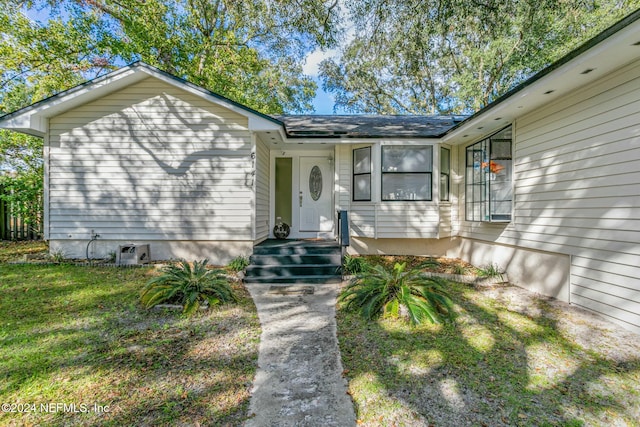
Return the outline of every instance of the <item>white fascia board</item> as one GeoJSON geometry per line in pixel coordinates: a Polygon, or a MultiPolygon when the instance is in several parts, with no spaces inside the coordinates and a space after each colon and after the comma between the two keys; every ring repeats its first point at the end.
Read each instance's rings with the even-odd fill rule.
{"type": "Polygon", "coordinates": [[[282,131],[284,126],[223,99],[212,95],[204,89],[199,89],[194,85],[186,84],[181,81],[142,65],[143,66],[126,67],[116,71],[102,78],[74,88],[29,107],[0,121],[0,127],[40,136],[44,135],[48,129],[48,118],[64,113],[64,112],[100,98],[150,77],[150,76],[223,107],[247,118],[249,123],[249,129],[256,131],[282,131]]]}
{"type": "Polygon", "coordinates": [[[295,145],[298,144],[325,144],[329,145],[356,144],[372,144],[384,142],[400,145],[404,143],[409,144],[436,144],[443,141],[439,138],[411,137],[405,136],[391,137],[358,138],[290,138],[284,139],[285,144],[295,145]]]}
{"type": "Polygon", "coordinates": [[[249,123],[249,129],[253,131],[278,131],[283,130],[283,125],[280,125],[272,121],[256,115],[249,113],[245,111],[244,115],[248,117],[249,123]]]}
{"type": "Polygon", "coordinates": [[[12,130],[18,132],[40,137],[43,137],[47,130],[46,123],[43,126],[42,120],[37,120],[25,114],[21,114],[4,120],[0,120],[0,128],[12,130]]]}
{"type": "Polygon", "coordinates": [[[43,136],[48,131],[48,119],[69,110],[100,98],[110,93],[130,85],[147,77],[146,75],[137,72],[130,68],[124,68],[105,77],[71,89],[27,107],[22,111],[18,110],[15,114],[11,114],[5,119],[0,120],[0,128],[5,128],[37,136],[43,136]]]}

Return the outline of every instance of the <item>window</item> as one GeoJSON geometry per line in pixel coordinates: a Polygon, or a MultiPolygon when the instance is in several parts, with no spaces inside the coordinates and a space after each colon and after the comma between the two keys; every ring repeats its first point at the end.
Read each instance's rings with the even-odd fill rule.
{"type": "Polygon", "coordinates": [[[466,148],[466,199],[465,203],[466,221],[507,222],[511,220],[512,198],[512,155],[511,151],[512,139],[512,130],[511,126],[495,134],[466,148]]]}
{"type": "Polygon", "coordinates": [[[432,146],[382,146],[382,201],[408,200],[415,201],[430,201],[432,197],[431,193],[432,151],[432,146]]]}
{"type": "Polygon", "coordinates": [[[353,201],[371,201],[371,147],[363,147],[365,148],[353,149],[353,201]]]}
{"type": "Polygon", "coordinates": [[[449,201],[450,187],[450,150],[441,146],[440,157],[440,201],[449,201]]]}

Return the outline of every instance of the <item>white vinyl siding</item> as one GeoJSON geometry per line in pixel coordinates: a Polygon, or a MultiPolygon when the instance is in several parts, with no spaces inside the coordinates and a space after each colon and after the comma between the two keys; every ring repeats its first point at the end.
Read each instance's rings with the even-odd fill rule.
{"type": "Polygon", "coordinates": [[[615,73],[519,119],[515,124],[514,169],[515,204],[513,222],[506,226],[475,225],[463,221],[461,236],[571,255],[570,301],[609,317],[640,333],[640,167],[640,62],[636,61],[615,73]]]}
{"type": "Polygon", "coordinates": [[[335,150],[336,156],[335,160],[336,176],[336,193],[335,198],[338,210],[347,210],[350,208],[351,194],[351,185],[352,181],[351,176],[351,147],[347,145],[336,145],[335,150]]]}
{"type": "Polygon", "coordinates": [[[383,204],[378,206],[377,219],[378,231],[377,238],[434,238],[438,237],[439,221],[439,214],[438,207],[435,203],[421,202],[409,202],[405,203],[383,204]]]}
{"type": "Polygon", "coordinates": [[[256,233],[255,240],[260,241],[269,237],[269,220],[270,198],[270,191],[269,186],[271,181],[270,176],[270,156],[269,147],[258,138],[256,146],[256,171],[255,175],[256,207],[256,233]]]}
{"type": "Polygon", "coordinates": [[[50,120],[49,179],[49,238],[54,239],[85,239],[93,229],[102,239],[131,240],[250,240],[252,232],[252,180],[251,139],[246,118],[153,78],[148,79],[90,103],[66,112],[50,120]]]}
{"type": "Polygon", "coordinates": [[[439,208],[439,219],[438,238],[451,237],[453,232],[452,221],[452,214],[453,210],[451,204],[441,204],[439,208]]]}
{"type": "Polygon", "coordinates": [[[351,235],[359,237],[367,237],[372,238],[376,237],[376,205],[372,203],[353,205],[349,213],[351,235]]]}
{"type": "MultiPolygon", "coordinates": [[[[450,230],[450,219],[446,218],[443,223],[440,219],[438,202],[434,201],[407,200],[381,201],[381,146],[378,142],[370,145],[373,162],[371,172],[372,192],[371,196],[373,201],[352,201],[352,197],[349,191],[352,187],[353,175],[353,150],[369,145],[359,145],[339,146],[338,151],[340,155],[339,168],[339,187],[340,195],[339,199],[342,206],[348,206],[351,236],[382,239],[407,238],[417,239],[426,238],[437,238],[441,230],[450,230]]],[[[429,171],[433,170],[432,145],[407,145],[411,147],[427,147],[429,151],[429,171]]],[[[398,146],[403,144],[399,141],[398,146]]]]}

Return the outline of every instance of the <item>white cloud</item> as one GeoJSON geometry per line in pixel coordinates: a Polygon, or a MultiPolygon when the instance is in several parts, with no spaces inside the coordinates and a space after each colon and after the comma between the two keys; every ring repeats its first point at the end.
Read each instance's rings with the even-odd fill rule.
{"type": "MultiPolygon", "coordinates": [[[[318,49],[308,54],[305,58],[303,69],[304,74],[317,78],[319,74],[319,65],[323,60],[338,57],[340,49],[350,43],[355,37],[355,28],[352,24],[347,26],[343,34],[343,37],[337,48],[325,51],[318,49]]],[[[338,12],[343,22],[349,22],[348,10],[343,5],[339,5],[338,12]]]]}
{"type": "Polygon", "coordinates": [[[305,61],[303,67],[303,73],[312,77],[318,77],[319,73],[319,65],[323,60],[336,57],[338,55],[338,51],[336,49],[326,50],[328,51],[316,50],[311,52],[306,56],[305,61]]]}

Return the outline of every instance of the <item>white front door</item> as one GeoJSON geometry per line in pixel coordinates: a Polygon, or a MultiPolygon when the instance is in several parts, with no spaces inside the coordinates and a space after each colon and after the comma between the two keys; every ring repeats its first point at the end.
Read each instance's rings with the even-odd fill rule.
{"type": "Polygon", "coordinates": [[[331,160],[327,157],[300,157],[299,168],[299,193],[298,197],[299,217],[299,228],[300,232],[333,232],[334,226],[333,199],[333,173],[331,160]]]}

